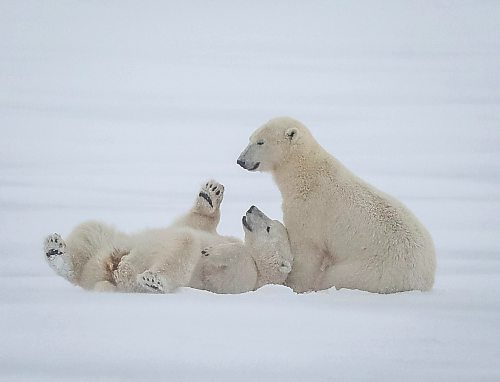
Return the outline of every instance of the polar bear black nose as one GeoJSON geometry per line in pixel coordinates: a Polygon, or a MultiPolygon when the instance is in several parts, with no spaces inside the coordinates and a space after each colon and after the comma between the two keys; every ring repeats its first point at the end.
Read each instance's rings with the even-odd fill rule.
{"type": "Polygon", "coordinates": [[[246,168],[245,165],[246,162],[242,160],[238,159],[237,162],[237,164],[244,168],[246,168]]]}
{"type": "Polygon", "coordinates": [[[248,213],[252,213],[253,211],[256,207],[253,205],[252,205],[247,212],[248,213]]]}

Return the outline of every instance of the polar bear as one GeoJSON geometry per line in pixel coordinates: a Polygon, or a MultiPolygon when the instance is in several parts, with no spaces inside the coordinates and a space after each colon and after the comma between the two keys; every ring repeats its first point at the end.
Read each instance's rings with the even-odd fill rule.
{"type": "Polygon", "coordinates": [[[286,229],[280,222],[271,220],[254,206],[249,209],[243,219],[245,234],[245,243],[235,238],[219,235],[216,230],[220,217],[220,209],[225,187],[214,181],[209,181],[202,187],[191,210],[168,228],[149,230],[133,235],[126,235],[100,222],[89,222],[78,225],[65,242],[59,234],[50,235],[45,242],[45,255],[49,264],[57,273],[73,283],[86,289],[102,291],[144,292],[168,293],[179,287],[188,286],[220,293],[240,293],[252,290],[269,283],[283,284],[291,268],[291,251],[286,229]]]}
{"type": "Polygon", "coordinates": [[[435,251],[431,237],[425,228],[411,212],[400,202],[357,177],[324,149],[319,144],[303,124],[291,118],[283,117],[270,120],[251,135],[249,143],[236,162],[247,171],[271,172],[282,196],[283,219],[289,235],[294,261],[286,283],[296,292],[320,290],[332,287],[355,289],[381,293],[389,293],[413,290],[429,290],[433,286],[436,266],[435,251]]]}
{"type": "Polygon", "coordinates": [[[245,236],[244,243],[237,242],[212,246],[202,250],[202,257],[194,272],[194,276],[190,286],[195,288],[208,290],[218,293],[239,293],[257,289],[264,285],[271,284],[283,284],[291,270],[291,266],[293,259],[287,231],[284,225],[278,221],[270,219],[256,207],[252,205],[242,220],[245,236]]]}

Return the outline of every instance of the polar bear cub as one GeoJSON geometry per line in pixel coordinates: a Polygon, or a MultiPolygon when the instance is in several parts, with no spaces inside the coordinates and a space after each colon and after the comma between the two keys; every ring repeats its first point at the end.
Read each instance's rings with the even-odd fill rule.
{"type": "Polygon", "coordinates": [[[206,289],[218,293],[238,293],[244,291],[256,289],[268,284],[283,284],[291,270],[292,256],[286,228],[278,221],[270,219],[256,207],[252,205],[242,220],[245,233],[245,242],[224,244],[203,249],[198,274],[193,279],[201,281],[201,285],[192,285],[201,289],[206,289]]]}
{"type": "Polygon", "coordinates": [[[220,206],[223,199],[224,187],[215,181],[208,181],[199,192],[193,208],[167,228],[147,230],[134,235],[126,235],[100,222],[89,222],[78,225],[65,242],[59,234],[50,235],[45,242],[45,256],[50,266],[61,276],[73,283],[86,289],[104,291],[143,292],[168,293],[179,287],[188,286],[220,293],[240,293],[253,290],[267,283],[283,283],[291,269],[292,256],[287,231],[281,223],[270,219],[255,207],[250,208],[244,218],[245,242],[232,237],[218,235],[217,228],[220,218],[220,206]]]}
{"type": "Polygon", "coordinates": [[[409,209],[396,199],[378,190],[352,173],[322,147],[303,124],[293,119],[285,117],[271,120],[252,134],[249,143],[236,162],[246,170],[270,172],[281,192],[284,223],[288,231],[294,258],[293,268],[286,283],[298,292],[326,289],[330,287],[358,289],[374,292],[388,293],[412,290],[430,290],[433,285],[436,266],[435,251],[431,236],[409,209]]]}

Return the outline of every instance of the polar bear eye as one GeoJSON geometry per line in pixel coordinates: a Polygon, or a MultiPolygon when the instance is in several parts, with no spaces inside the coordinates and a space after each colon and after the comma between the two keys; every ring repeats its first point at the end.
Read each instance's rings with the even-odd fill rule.
{"type": "Polygon", "coordinates": [[[258,142],[257,140],[257,145],[263,145],[264,143],[264,141],[263,140],[259,140],[258,142]]]}
{"type": "Polygon", "coordinates": [[[272,227],[268,226],[267,227],[266,229],[268,233],[270,232],[270,228],[272,227]]]}

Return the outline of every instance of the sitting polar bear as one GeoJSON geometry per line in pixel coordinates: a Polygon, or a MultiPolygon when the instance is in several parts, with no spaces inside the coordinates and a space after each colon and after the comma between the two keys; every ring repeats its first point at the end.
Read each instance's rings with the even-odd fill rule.
{"type": "Polygon", "coordinates": [[[127,235],[99,222],[86,222],[77,227],[65,241],[57,234],[50,235],[45,242],[45,254],[50,266],[60,275],[77,285],[89,290],[109,291],[166,293],[185,286],[221,293],[239,293],[254,290],[265,284],[283,284],[291,268],[291,251],[286,229],[280,222],[271,220],[253,205],[242,219],[246,238],[244,243],[235,238],[218,235],[216,229],[220,219],[220,205],[223,199],[224,187],[213,180],[203,186],[192,209],[168,228],[149,230],[133,235],[127,235]]]}
{"type": "Polygon", "coordinates": [[[284,223],[288,231],[294,259],[293,268],[285,283],[298,292],[325,289],[331,287],[357,289],[373,292],[388,293],[412,290],[430,290],[433,285],[436,265],[434,245],[428,232],[412,213],[400,202],[363,181],[351,172],[320,146],[304,125],[293,119],[284,117],[271,120],[253,134],[250,138],[250,143],[236,162],[249,171],[271,172],[281,192],[284,223]]]}

